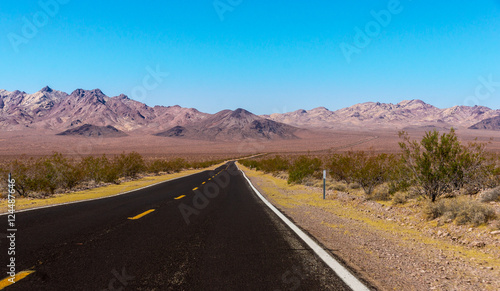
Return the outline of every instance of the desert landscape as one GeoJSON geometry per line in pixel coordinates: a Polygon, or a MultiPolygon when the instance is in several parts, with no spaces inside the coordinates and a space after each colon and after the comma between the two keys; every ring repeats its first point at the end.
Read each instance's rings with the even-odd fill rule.
{"type": "Polygon", "coordinates": [[[3,1],[0,31],[0,213],[3,227],[0,231],[0,290],[321,290],[350,291],[403,290],[500,290],[500,62],[498,51],[500,1],[427,2],[423,1],[261,1],[221,0],[194,2],[178,1],[92,1],[42,0],[38,1],[3,1]]]}
{"type": "Polygon", "coordinates": [[[476,141],[487,144],[486,150],[493,152],[500,152],[500,125],[491,121],[500,115],[500,111],[482,107],[456,106],[452,108],[440,109],[419,100],[403,101],[397,104],[386,104],[369,102],[334,111],[323,108],[296,111],[288,113],[257,116],[243,109],[221,111],[215,115],[203,113],[193,108],[183,108],[179,106],[159,106],[151,107],[124,96],[108,97],[100,90],[76,90],[69,94],[46,87],[32,94],[19,91],[9,92],[0,89],[0,155],[4,160],[22,155],[40,156],[58,152],[72,156],[101,155],[135,151],[149,157],[183,157],[210,156],[215,158],[244,156],[259,153],[325,153],[363,150],[376,152],[399,153],[398,132],[405,131],[415,138],[421,137],[425,132],[434,130],[445,132],[453,128],[457,130],[457,134],[464,143],[476,141]]]}

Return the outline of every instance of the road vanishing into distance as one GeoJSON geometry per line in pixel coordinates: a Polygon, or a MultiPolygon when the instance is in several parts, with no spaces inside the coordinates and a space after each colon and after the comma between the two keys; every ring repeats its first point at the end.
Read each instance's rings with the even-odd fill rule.
{"type": "MultiPolygon", "coordinates": [[[[113,197],[16,213],[16,272],[30,270],[34,272],[4,290],[351,290],[319,256],[273,212],[262,201],[250,187],[246,179],[232,161],[212,171],[206,171],[113,197]]],[[[8,262],[6,236],[2,235],[0,257],[4,271],[8,262]]],[[[5,214],[2,218],[6,225],[7,218],[5,214]]],[[[1,278],[7,277],[6,272],[2,272],[1,278]]]]}

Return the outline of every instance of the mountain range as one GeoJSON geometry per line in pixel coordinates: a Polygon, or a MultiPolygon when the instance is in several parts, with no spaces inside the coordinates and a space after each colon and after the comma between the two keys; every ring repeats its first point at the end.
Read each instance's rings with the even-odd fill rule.
{"type": "Polygon", "coordinates": [[[434,127],[443,128],[464,128],[496,130],[500,129],[500,111],[481,106],[456,106],[444,109],[437,108],[420,100],[407,100],[396,104],[375,102],[368,102],[333,111],[320,107],[309,110],[298,110],[291,112],[257,116],[243,109],[221,111],[215,114],[204,113],[192,108],[185,108],[178,106],[157,106],[151,107],[122,95],[108,98],[100,89],[88,90],[78,89],[69,94],[46,87],[35,93],[30,94],[16,90],[12,92],[0,89],[0,130],[20,130],[28,128],[53,131],[57,133],[85,135],[117,134],[122,135],[132,131],[139,131],[160,136],[179,138],[217,140],[254,138],[275,139],[296,139],[295,133],[299,128],[346,129],[393,128],[397,129],[434,127]]]}

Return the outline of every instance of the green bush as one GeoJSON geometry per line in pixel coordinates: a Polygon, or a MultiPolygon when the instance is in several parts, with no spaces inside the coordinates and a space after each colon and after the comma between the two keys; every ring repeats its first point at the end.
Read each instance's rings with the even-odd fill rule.
{"type": "Polygon", "coordinates": [[[70,190],[74,188],[79,184],[86,181],[93,181],[98,184],[102,182],[107,183],[117,183],[121,177],[127,177],[136,178],[140,173],[178,172],[187,167],[207,167],[222,162],[221,160],[200,162],[189,164],[183,159],[165,160],[156,160],[146,164],[142,156],[135,152],[127,154],[124,153],[120,155],[110,159],[104,155],[100,157],[84,157],[78,162],[67,158],[59,153],[54,153],[53,155],[36,159],[23,157],[22,159],[12,161],[3,166],[0,171],[0,175],[11,172],[13,177],[16,181],[16,190],[19,195],[24,196],[29,196],[33,193],[44,195],[54,194],[57,190],[70,190]]]}
{"type": "Polygon", "coordinates": [[[155,174],[159,174],[160,172],[164,172],[169,173],[178,172],[185,168],[187,164],[185,160],[180,158],[178,158],[174,160],[154,160],[148,163],[147,167],[148,171],[155,174]]]}
{"type": "Polygon", "coordinates": [[[307,177],[309,177],[319,173],[320,177],[322,162],[317,158],[309,158],[305,156],[300,156],[288,169],[289,176],[288,181],[289,184],[296,183],[301,183],[307,177]]]}
{"type": "Polygon", "coordinates": [[[115,158],[113,162],[116,166],[119,171],[121,177],[128,177],[135,178],[140,173],[145,171],[146,167],[145,163],[141,155],[136,152],[132,152],[128,154],[122,154],[115,158]]]}
{"type": "Polygon", "coordinates": [[[8,165],[9,170],[12,174],[12,178],[16,181],[15,185],[15,189],[18,194],[25,197],[30,195],[30,193],[38,190],[37,180],[35,176],[36,169],[35,168],[35,160],[32,158],[24,158],[22,162],[17,159],[12,162],[8,165]]]}
{"type": "Polygon", "coordinates": [[[84,175],[86,181],[94,181],[97,183],[103,182],[108,183],[117,183],[120,176],[120,170],[116,164],[108,159],[104,154],[103,156],[95,158],[91,156],[83,158],[79,165],[83,171],[84,175]]]}
{"type": "Polygon", "coordinates": [[[334,154],[330,159],[329,166],[331,176],[336,179],[351,184],[355,183],[360,186],[364,190],[366,194],[371,195],[375,187],[388,181],[395,166],[396,162],[394,155],[380,154],[368,154],[362,151],[358,152],[353,152],[349,152],[344,154],[334,154]]]}
{"type": "Polygon", "coordinates": [[[476,189],[483,187],[485,183],[491,176],[495,166],[488,161],[484,152],[484,145],[472,143],[467,146],[462,146],[458,140],[454,130],[452,128],[449,133],[445,133],[441,135],[436,131],[426,133],[420,142],[411,140],[406,132],[398,133],[403,140],[399,144],[403,151],[403,160],[406,166],[406,170],[410,174],[412,182],[423,190],[422,192],[433,202],[439,197],[446,193],[454,190],[458,190],[466,186],[476,189]]]}
{"type": "Polygon", "coordinates": [[[255,159],[245,160],[238,161],[243,165],[249,168],[256,170],[260,170],[265,172],[274,174],[279,172],[283,172],[288,170],[290,166],[290,162],[286,159],[278,155],[272,158],[256,160],[255,159]]]}

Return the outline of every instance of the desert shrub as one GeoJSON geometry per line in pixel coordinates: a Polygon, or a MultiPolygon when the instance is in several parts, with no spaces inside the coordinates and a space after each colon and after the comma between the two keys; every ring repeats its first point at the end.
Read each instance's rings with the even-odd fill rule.
{"type": "Polygon", "coordinates": [[[500,187],[496,187],[496,188],[485,190],[480,196],[480,201],[483,202],[487,202],[496,201],[500,199],[500,187]]]}
{"type": "Polygon", "coordinates": [[[91,156],[83,158],[79,164],[84,174],[84,179],[87,181],[94,181],[97,183],[103,182],[108,183],[117,183],[120,176],[120,169],[111,161],[104,155],[100,157],[93,157],[91,156]]]}
{"type": "Polygon", "coordinates": [[[54,190],[58,188],[62,188],[68,190],[70,190],[76,186],[77,184],[81,182],[83,178],[83,174],[80,167],[76,166],[74,161],[70,160],[66,158],[60,153],[54,153],[53,155],[45,159],[44,163],[45,169],[53,175],[50,187],[52,194],[54,190]]]}
{"type": "Polygon", "coordinates": [[[336,190],[338,191],[345,192],[347,189],[345,185],[341,184],[334,184],[336,185],[332,185],[330,189],[336,190]]]}
{"type": "Polygon", "coordinates": [[[0,165],[0,198],[5,197],[9,194],[7,192],[8,182],[8,170],[2,165],[0,165]]]}
{"type": "Polygon", "coordinates": [[[349,184],[356,183],[364,190],[366,194],[370,195],[375,187],[387,181],[389,177],[396,159],[393,155],[381,154],[377,155],[373,154],[368,154],[361,151],[359,152],[350,152],[343,154],[334,154],[330,159],[329,166],[332,177],[338,180],[343,181],[349,184]]]}
{"type": "Polygon", "coordinates": [[[408,191],[411,185],[411,176],[407,169],[403,159],[401,158],[392,157],[392,159],[388,163],[387,167],[389,170],[387,174],[388,185],[390,194],[393,194],[397,192],[403,192],[408,191]]]}
{"type": "Polygon", "coordinates": [[[395,193],[394,194],[392,198],[392,203],[396,205],[399,204],[403,204],[407,203],[408,200],[408,196],[406,192],[403,192],[399,191],[395,193]]]}
{"type": "Polygon", "coordinates": [[[15,189],[18,194],[22,196],[28,196],[32,192],[36,190],[36,182],[33,176],[33,172],[34,158],[24,159],[23,163],[17,159],[12,162],[8,166],[9,170],[12,174],[12,178],[16,180],[15,189]]]}
{"type": "Polygon", "coordinates": [[[242,160],[237,161],[242,164],[244,166],[251,169],[258,170],[260,169],[259,164],[260,163],[255,160],[251,160],[246,159],[242,160]]]}
{"type": "Polygon", "coordinates": [[[136,152],[132,152],[128,154],[122,154],[115,158],[113,162],[119,171],[121,177],[128,177],[135,178],[141,172],[145,171],[146,167],[145,163],[141,155],[136,152]]]}
{"type": "Polygon", "coordinates": [[[487,205],[485,205],[479,202],[468,199],[459,199],[456,198],[452,199],[443,199],[433,203],[428,203],[424,209],[425,216],[429,219],[434,219],[442,216],[446,219],[454,220],[456,224],[472,224],[476,226],[486,223],[496,217],[494,209],[487,205]]]}
{"type": "Polygon", "coordinates": [[[381,184],[374,188],[369,198],[373,200],[382,201],[387,201],[391,199],[391,194],[390,196],[389,189],[390,191],[389,185],[385,184],[381,184]]]}
{"type": "Polygon", "coordinates": [[[288,182],[289,184],[296,183],[301,183],[307,177],[320,173],[322,162],[317,158],[309,158],[305,156],[301,156],[296,160],[295,160],[288,170],[289,175],[288,182]]]}
{"type": "Polygon", "coordinates": [[[354,166],[356,162],[356,157],[354,152],[349,152],[345,154],[333,154],[330,159],[328,166],[330,170],[330,175],[335,179],[339,181],[343,181],[350,185],[353,181],[353,175],[356,170],[354,166]]]}
{"type": "Polygon", "coordinates": [[[240,160],[239,162],[243,165],[247,167],[256,170],[260,170],[269,173],[275,174],[281,172],[287,171],[290,166],[290,162],[286,159],[278,155],[272,158],[256,160],[252,159],[248,160],[240,160]]]}
{"type": "Polygon", "coordinates": [[[370,195],[375,187],[387,181],[390,169],[389,165],[393,157],[385,154],[381,154],[376,156],[366,156],[363,152],[359,153],[359,158],[357,166],[357,170],[354,174],[353,180],[358,183],[362,187],[366,194],[370,195]]]}
{"type": "Polygon", "coordinates": [[[349,190],[350,189],[354,189],[353,190],[361,188],[361,185],[359,183],[355,182],[351,183],[348,185],[349,190]]]}
{"type": "Polygon", "coordinates": [[[194,162],[188,163],[186,162],[184,166],[184,168],[189,168],[198,169],[207,168],[220,163],[224,162],[226,160],[207,160],[209,161],[194,162]]]}
{"type": "Polygon", "coordinates": [[[44,193],[54,194],[56,189],[60,188],[62,189],[69,190],[73,188],[82,181],[83,174],[81,168],[75,165],[73,160],[69,160],[59,153],[55,153],[48,157],[43,157],[27,164],[17,165],[18,175],[20,175],[21,180],[24,185],[19,187],[27,189],[23,186],[27,186],[31,190],[44,193]]]}
{"type": "Polygon", "coordinates": [[[462,146],[458,140],[454,130],[452,128],[449,133],[445,133],[441,135],[436,131],[426,133],[420,142],[411,140],[406,132],[400,132],[400,136],[404,141],[399,143],[403,151],[403,160],[410,175],[412,183],[422,189],[424,194],[434,202],[440,196],[447,192],[459,189],[465,186],[476,188],[480,188],[492,173],[493,166],[487,162],[484,150],[484,145],[471,143],[467,146],[462,146]]]}
{"type": "Polygon", "coordinates": [[[147,171],[155,174],[159,174],[160,172],[164,172],[169,173],[178,172],[185,168],[187,163],[184,159],[179,158],[172,160],[154,160],[150,162],[147,165],[147,171]]]}
{"type": "Polygon", "coordinates": [[[286,171],[288,170],[290,166],[290,162],[287,160],[278,155],[273,158],[269,159],[265,159],[260,161],[260,169],[268,173],[272,173],[286,171]]]}
{"type": "Polygon", "coordinates": [[[141,155],[135,152],[127,154],[124,153],[116,157],[109,159],[104,155],[100,157],[85,157],[77,162],[71,159],[65,157],[59,153],[54,153],[53,155],[36,159],[23,157],[3,165],[0,175],[11,172],[13,177],[16,181],[16,190],[19,195],[24,196],[31,196],[34,192],[42,195],[53,194],[59,190],[71,190],[80,183],[94,181],[96,185],[102,182],[109,183],[117,183],[121,177],[128,177],[135,178],[138,174],[148,172],[146,171],[157,172],[161,171],[168,172],[177,172],[187,167],[193,166],[198,167],[207,167],[221,162],[221,160],[200,162],[189,164],[183,159],[163,160],[158,160],[146,164],[141,155]]]}

